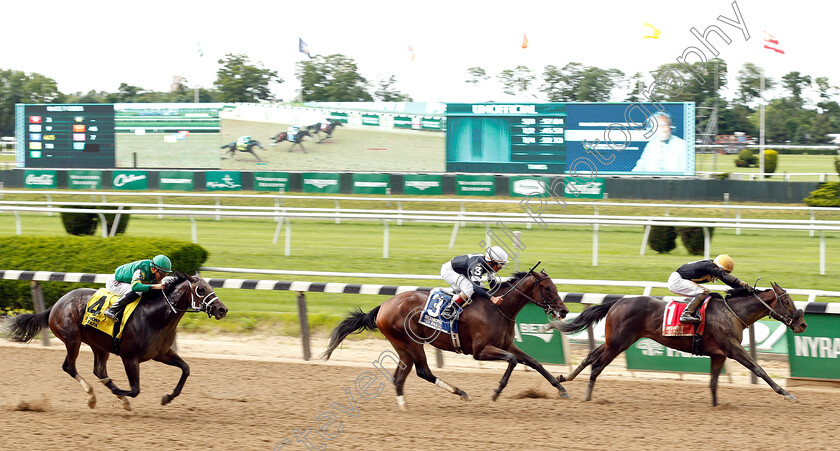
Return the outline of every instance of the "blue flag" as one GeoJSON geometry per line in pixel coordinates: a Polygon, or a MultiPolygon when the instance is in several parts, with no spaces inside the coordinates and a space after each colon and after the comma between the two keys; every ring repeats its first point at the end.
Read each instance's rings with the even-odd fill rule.
{"type": "Polygon", "coordinates": [[[300,52],[305,54],[311,59],[312,57],[308,49],[308,45],[301,39],[303,38],[299,38],[299,50],[300,52]]]}

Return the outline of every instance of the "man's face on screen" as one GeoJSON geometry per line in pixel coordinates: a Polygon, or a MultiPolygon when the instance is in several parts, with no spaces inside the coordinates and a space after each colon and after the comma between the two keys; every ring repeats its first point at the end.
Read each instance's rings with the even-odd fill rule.
{"type": "Polygon", "coordinates": [[[671,137],[672,133],[671,124],[669,119],[665,116],[656,116],[655,118],[657,122],[657,127],[655,135],[655,139],[663,141],[667,141],[671,137]]]}

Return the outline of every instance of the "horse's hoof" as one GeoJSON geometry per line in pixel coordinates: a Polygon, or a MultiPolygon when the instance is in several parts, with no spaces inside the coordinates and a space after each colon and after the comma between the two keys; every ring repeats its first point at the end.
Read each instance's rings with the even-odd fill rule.
{"type": "Polygon", "coordinates": [[[172,401],[172,397],[168,394],[164,394],[161,400],[161,405],[165,405],[172,401]]]}
{"type": "Polygon", "coordinates": [[[559,392],[559,397],[563,399],[570,399],[570,395],[564,390],[563,390],[559,392]]]}
{"type": "Polygon", "coordinates": [[[88,407],[92,409],[95,408],[96,404],[96,398],[93,396],[91,396],[88,401],[87,403],[88,407]]]}
{"type": "Polygon", "coordinates": [[[556,377],[559,382],[565,382],[566,380],[565,376],[563,375],[560,375],[556,377]]]}
{"type": "Polygon", "coordinates": [[[495,402],[498,398],[500,394],[499,392],[495,391],[494,391],[491,397],[491,400],[495,402]]]}
{"type": "Polygon", "coordinates": [[[787,400],[797,400],[797,398],[793,395],[789,393],[784,396],[784,398],[787,400]]]}
{"type": "Polygon", "coordinates": [[[466,402],[471,402],[472,399],[471,398],[467,393],[460,389],[457,389],[456,393],[460,396],[460,399],[466,402]]]}

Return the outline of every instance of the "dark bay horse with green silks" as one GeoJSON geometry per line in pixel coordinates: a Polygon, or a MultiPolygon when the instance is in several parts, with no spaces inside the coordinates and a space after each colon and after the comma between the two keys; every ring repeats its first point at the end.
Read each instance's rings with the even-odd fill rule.
{"type": "MultiPolygon", "coordinates": [[[[776,383],[770,377],[750,356],[741,344],[744,330],[761,318],[768,315],[781,322],[795,333],[802,333],[807,327],[802,309],[796,309],[793,300],[779,285],[773,283],[771,289],[756,292],[748,288],[730,290],[726,298],[714,297],[710,300],[705,312],[706,320],[700,353],[711,357],[710,384],[713,406],[717,406],[717,383],[720,372],[727,357],[736,360],[770,385],[773,390],[790,400],[797,399],[776,383]]],[[[587,387],[585,400],[590,401],[596,378],[613,359],[641,338],[649,338],[671,348],[686,352],[691,352],[693,336],[662,336],[663,315],[668,302],[648,296],[615,299],[588,308],[571,322],[553,321],[551,327],[566,333],[573,333],[581,331],[605,317],[605,343],[589,353],[579,366],[567,376],[558,376],[559,381],[572,381],[587,365],[592,365],[589,383],[587,387]]]]}
{"type": "MultiPolygon", "coordinates": [[[[478,297],[460,315],[459,321],[461,349],[464,354],[472,354],[476,360],[503,360],[508,362],[508,367],[491,398],[495,401],[501,393],[517,363],[522,363],[538,371],[557,389],[561,397],[568,398],[566,390],[541,364],[514,345],[515,327],[515,318],[525,305],[531,302],[544,309],[547,314],[555,318],[564,318],[568,311],[551,279],[544,271],[538,273],[533,270],[526,272],[518,272],[500,286],[496,293],[502,295],[503,300],[498,306],[485,298],[478,297]]],[[[398,353],[400,360],[394,375],[398,405],[402,410],[406,410],[403,389],[406,378],[414,364],[420,378],[437,385],[467,401],[471,400],[470,396],[462,390],[434,376],[427,363],[424,347],[426,343],[447,351],[456,351],[449,334],[441,333],[418,323],[420,313],[424,308],[429,292],[421,291],[410,291],[397,294],[366,314],[359,309],[349,315],[332,333],[329,345],[322,357],[327,360],[347,335],[365,330],[378,330],[382,332],[398,353]]]]}
{"type": "Polygon", "coordinates": [[[180,368],[182,373],[177,385],[171,394],[164,395],[160,404],[165,405],[179,395],[190,372],[189,367],[172,348],[178,323],[187,311],[204,312],[218,319],[225,318],[228,309],[218,298],[209,283],[197,275],[191,276],[179,272],[163,279],[165,290],[153,290],[144,294],[125,326],[121,340],[120,353],[131,389],[123,390],[116,386],[108,376],[106,366],[110,353],[114,352],[113,339],[108,335],[96,329],[82,325],[87,302],[96,291],[88,288],[75,289],[64,295],[53,305],[42,313],[17,315],[6,320],[13,342],[29,342],[47,326],[65,345],[67,353],[62,369],[79,382],[89,396],[88,407],[95,408],[96,398],[92,387],[77,372],[75,363],[82,343],[89,344],[94,354],[94,375],[120,399],[124,409],[131,410],[131,403],[127,397],[135,397],[140,393],[139,374],[139,364],[150,359],[180,368]]]}

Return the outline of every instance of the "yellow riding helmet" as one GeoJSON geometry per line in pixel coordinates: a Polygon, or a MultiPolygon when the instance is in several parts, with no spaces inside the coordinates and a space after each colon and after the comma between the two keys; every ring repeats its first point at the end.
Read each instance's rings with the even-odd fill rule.
{"type": "Polygon", "coordinates": [[[714,264],[728,273],[731,273],[734,269],[734,261],[729,254],[722,254],[717,256],[714,260],[714,264]]]}

